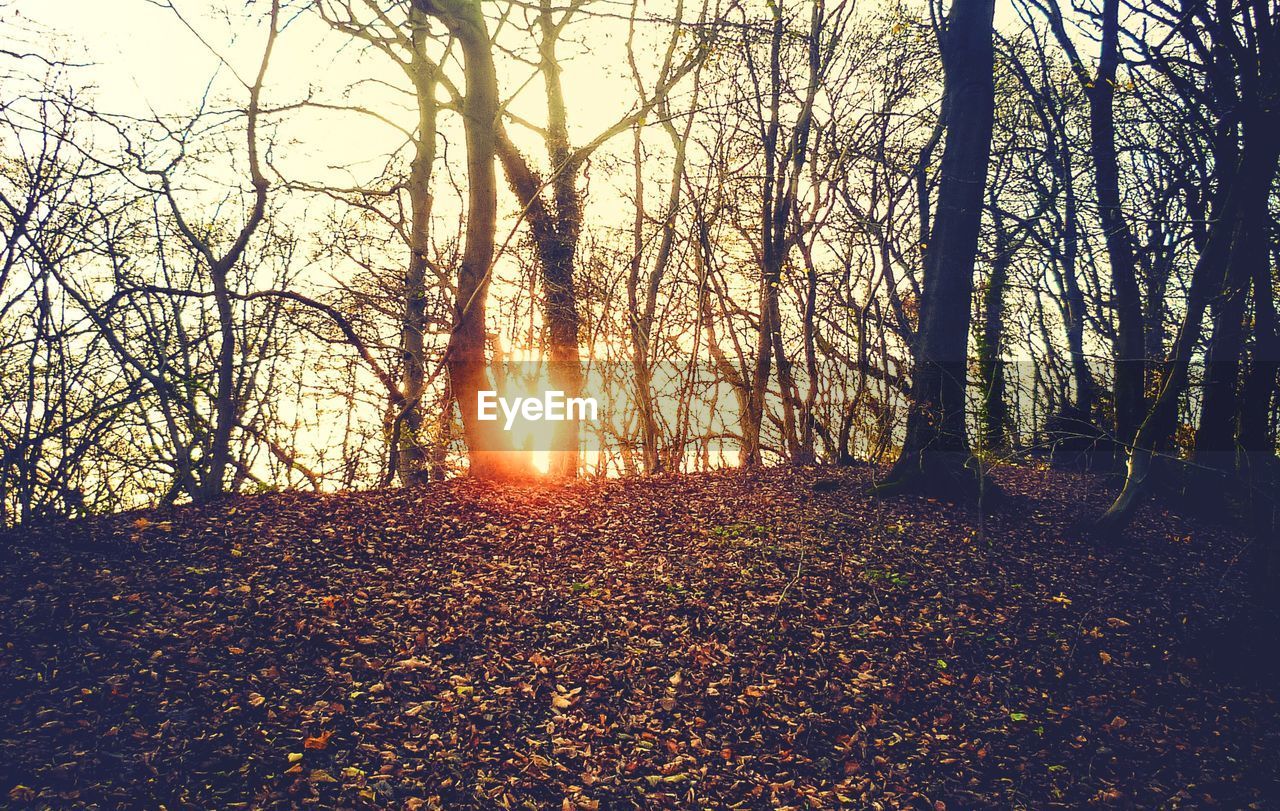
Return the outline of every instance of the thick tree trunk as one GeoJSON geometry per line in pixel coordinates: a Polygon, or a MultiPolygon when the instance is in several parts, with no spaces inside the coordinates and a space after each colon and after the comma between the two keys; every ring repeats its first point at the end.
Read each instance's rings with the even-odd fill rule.
{"type": "MultiPolygon", "coordinates": [[[[1224,290],[1210,302],[1212,334],[1205,360],[1205,374],[1200,419],[1195,438],[1194,457],[1195,462],[1219,474],[1226,474],[1236,467],[1236,429],[1239,423],[1239,393],[1240,370],[1246,332],[1244,321],[1248,295],[1258,262],[1267,267],[1268,255],[1265,234],[1269,221],[1270,187],[1257,186],[1255,199],[1243,201],[1240,241],[1235,260],[1226,268],[1224,290]]],[[[1233,22],[1230,6],[1220,0],[1217,4],[1218,25],[1225,29],[1214,36],[1211,68],[1208,74],[1213,105],[1218,118],[1213,141],[1215,167],[1235,166],[1240,158],[1238,109],[1240,102],[1235,63],[1229,46],[1233,39],[1229,29],[1233,22]]],[[[1222,495],[1224,479],[1219,478],[1206,489],[1211,496],[1222,495]]]]}
{"type": "MultiPolygon", "coordinates": [[[[550,382],[553,388],[564,392],[567,398],[577,398],[582,394],[583,383],[578,332],[580,323],[573,281],[575,234],[572,247],[562,242],[554,262],[544,266],[545,294],[549,341],[550,382]]],[[[567,419],[557,423],[553,430],[549,472],[552,477],[575,478],[579,471],[581,423],[579,419],[567,419]]]]}
{"type": "MultiPolygon", "coordinates": [[[[548,153],[552,168],[551,188],[554,196],[556,214],[552,240],[539,244],[543,267],[545,306],[550,346],[549,351],[551,384],[569,397],[580,397],[583,385],[579,339],[580,321],[574,279],[575,257],[581,231],[583,214],[577,184],[578,166],[573,165],[560,66],[555,49],[559,29],[552,17],[552,0],[542,0],[539,13],[541,66],[548,107],[548,153]]],[[[553,434],[549,475],[567,478],[577,477],[579,465],[580,420],[566,420],[557,424],[553,434]]]]}
{"type": "Polygon", "coordinates": [[[993,0],[953,0],[942,42],[947,121],[936,212],[926,253],[919,327],[915,344],[912,398],[904,445],[889,477],[889,488],[921,489],[944,496],[965,498],[978,494],[978,481],[964,470],[971,456],[965,433],[965,396],[974,266],[982,214],[994,112],[993,51],[993,0]]]}
{"type": "MultiPolygon", "coordinates": [[[[547,329],[549,383],[570,398],[579,397],[583,386],[579,339],[580,322],[574,280],[576,251],[582,224],[582,212],[576,188],[577,168],[568,163],[567,133],[563,126],[563,118],[553,114],[552,119],[561,121],[561,125],[548,128],[553,135],[549,149],[555,173],[548,182],[554,192],[554,211],[543,198],[543,182],[500,128],[496,147],[506,175],[520,202],[534,241],[543,289],[543,312],[547,329]]],[[[571,478],[577,475],[579,464],[580,420],[565,420],[556,424],[552,437],[549,476],[571,478]]],[[[562,99],[559,107],[552,105],[563,113],[562,99]]]]}
{"type": "MultiPolygon", "coordinates": [[[[542,0],[539,10],[539,71],[544,79],[548,116],[545,138],[551,173],[544,183],[498,124],[497,152],[507,177],[518,197],[535,243],[543,285],[544,316],[547,328],[549,381],[553,389],[563,391],[568,399],[581,396],[583,384],[579,336],[580,322],[574,277],[576,254],[583,221],[582,201],[576,185],[581,160],[571,147],[560,65],[555,51],[560,28],[553,19],[551,3],[542,0]],[[544,186],[550,189],[550,202],[543,198],[544,186]]],[[[579,473],[581,420],[558,421],[553,430],[548,475],[570,479],[579,473]]]]}
{"type": "MultiPolygon", "coordinates": [[[[1240,480],[1244,489],[1247,513],[1255,540],[1250,567],[1254,575],[1253,590],[1274,603],[1280,603],[1280,520],[1280,462],[1276,456],[1276,444],[1270,425],[1273,404],[1277,396],[1277,373],[1280,366],[1280,343],[1270,263],[1264,261],[1253,264],[1253,285],[1254,345],[1241,396],[1239,443],[1241,451],[1238,457],[1240,480]]],[[[1268,241],[1266,229],[1260,229],[1251,235],[1263,257],[1267,257],[1268,241]]]]}
{"type": "MultiPolygon", "coordinates": [[[[1223,130],[1218,153],[1239,156],[1231,170],[1222,172],[1207,234],[1189,285],[1183,320],[1168,360],[1161,390],[1136,437],[1124,487],[1111,508],[1099,520],[1097,529],[1113,533],[1125,527],[1145,492],[1155,451],[1169,440],[1176,424],[1178,401],[1187,383],[1191,358],[1200,335],[1202,317],[1212,297],[1232,294],[1230,282],[1253,274],[1258,251],[1252,223],[1267,207],[1280,153],[1280,142],[1274,136],[1280,120],[1280,54],[1273,29],[1260,34],[1256,44],[1256,64],[1240,71],[1240,145],[1238,153],[1229,132],[1223,130]]],[[[1232,26],[1230,14],[1219,11],[1222,25],[1232,26]]]]}
{"type": "Polygon", "coordinates": [[[490,389],[485,352],[485,321],[495,239],[497,190],[495,166],[498,113],[498,86],[487,28],[478,0],[456,0],[446,3],[414,0],[425,5],[425,11],[441,19],[461,45],[466,77],[463,109],[468,171],[468,210],[462,260],[459,267],[454,319],[447,350],[447,368],[468,449],[471,475],[483,478],[503,477],[526,472],[516,463],[507,439],[496,421],[479,421],[478,392],[490,389]]]}

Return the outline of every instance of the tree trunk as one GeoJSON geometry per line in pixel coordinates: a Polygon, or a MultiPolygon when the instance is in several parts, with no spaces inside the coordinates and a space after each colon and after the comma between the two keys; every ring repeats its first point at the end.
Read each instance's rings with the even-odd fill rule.
{"type": "Polygon", "coordinates": [[[809,248],[801,246],[806,272],[804,309],[801,323],[805,369],[805,395],[801,404],[799,451],[795,460],[797,464],[810,465],[816,463],[815,434],[818,426],[816,410],[819,385],[819,373],[816,350],[815,321],[818,297],[818,271],[809,248]]]}
{"type": "Polygon", "coordinates": [[[403,419],[399,430],[398,473],[402,483],[409,484],[429,480],[433,461],[424,431],[425,423],[422,401],[424,395],[426,362],[424,340],[426,313],[426,283],[427,257],[430,247],[431,175],[435,157],[436,119],[437,114],[435,65],[425,57],[425,21],[416,19],[422,12],[411,9],[410,18],[414,23],[413,50],[409,72],[413,80],[418,109],[418,130],[414,155],[406,185],[410,203],[409,259],[404,281],[401,338],[402,361],[401,402],[396,404],[403,419]]]}
{"type": "Polygon", "coordinates": [[[270,11],[270,30],[256,77],[250,88],[246,116],[246,135],[249,173],[253,194],[253,203],[246,221],[225,253],[216,259],[209,243],[192,229],[179,209],[167,175],[162,179],[164,191],[179,228],[193,249],[202,254],[208,263],[217,313],[221,342],[218,354],[217,385],[215,397],[215,420],[209,450],[209,463],[197,497],[202,500],[214,499],[223,492],[226,471],[231,462],[230,443],[232,433],[238,422],[240,406],[235,379],[236,344],[235,325],[228,282],[230,272],[242,258],[250,240],[265,217],[269,183],[262,171],[259,159],[257,132],[261,93],[278,32],[279,0],[273,0],[270,11]]]}
{"type": "Polygon", "coordinates": [[[1003,334],[1004,291],[1007,286],[1011,261],[1009,240],[998,212],[992,212],[995,220],[996,244],[987,286],[982,295],[983,320],[977,343],[977,360],[981,399],[981,428],[984,449],[990,451],[1004,450],[1008,445],[1008,409],[1005,401],[1006,385],[1004,362],[1001,357],[1003,334]]]}
{"type": "Polygon", "coordinates": [[[1114,99],[1116,70],[1119,58],[1119,0],[1104,0],[1100,52],[1097,72],[1088,91],[1090,106],[1091,150],[1094,167],[1099,220],[1103,229],[1110,269],[1117,321],[1115,385],[1115,426],[1117,439],[1123,443],[1132,442],[1146,409],[1145,384],[1145,334],[1140,290],[1138,285],[1131,233],[1122,211],[1119,184],[1119,170],[1115,140],[1114,99]]]}
{"type": "Polygon", "coordinates": [[[743,467],[758,467],[763,464],[762,451],[762,433],[765,405],[773,358],[772,344],[774,332],[771,320],[776,309],[769,301],[776,296],[776,285],[769,282],[774,273],[768,268],[772,261],[766,257],[763,267],[759,291],[760,300],[757,342],[754,368],[751,375],[745,412],[742,421],[743,438],[742,463],[743,467]]]}
{"type": "Polygon", "coordinates": [[[1226,272],[1225,288],[1211,305],[1213,330],[1205,361],[1205,379],[1200,419],[1195,438],[1194,461],[1224,474],[1235,468],[1236,430],[1239,406],[1238,387],[1245,332],[1244,318],[1247,295],[1252,279],[1254,266],[1260,261],[1266,267],[1267,257],[1265,241],[1254,237],[1258,229],[1265,229],[1269,188],[1261,187],[1259,199],[1245,203],[1239,238],[1242,242],[1226,272]]]}
{"type": "Polygon", "coordinates": [[[480,421],[478,415],[478,392],[490,389],[485,353],[485,322],[496,225],[497,188],[495,166],[498,113],[498,87],[487,27],[478,0],[453,0],[446,2],[415,0],[426,12],[440,18],[461,45],[466,79],[463,108],[468,174],[468,209],[462,259],[459,266],[454,321],[447,348],[447,368],[468,449],[471,475],[483,478],[504,477],[524,472],[510,451],[510,444],[496,421],[480,421]]]}
{"type": "Polygon", "coordinates": [[[230,464],[230,443],[232,432],[237,422],[238,410],[235,382],[236,339],[234,317],[227,282],[228,269],[220,263],[210,269],[220,337],[216,381],[214,425],[209,445],[209,460],[201,485],[200,500],[209,500],[217,497],[223,492],[227,469],[230,464]]]}
{"type": "MultiPolygon", "coordinates": [[[[628,324],[637,411],[640,424],[642,459],[645,473],[652,474],[660,472],[661,462],[659,455],[656,417],[653,400],[650,349],[653,312],[641,304],[640,288],[643,257],[645,215],[641,127],[633,127],[634,211],[632,253],[627,280],[627,294],[631,317],[628,324]]],[[[673,180],[672,196],[679,196],[679,177],[673,180]]],[[[649,283],[655,284],[652,274],[649,283]]]]}
{"type": "Polygon", "coordinates": [[[920,489],[950,498],[975,496],[978,482],[963,470],[971,455],[965,433],[965,394],[974,266],[982,214],[994,113],[993,50],[993,0],[954,0],[941,41],[947,121],[936,212],[926,253],[919,328],[913,349],[914,363],[912,398],[904,445],[889,477],[889,489],[920,489]]]}
{"type": "MultiPolygon", "coordinates": [[[[674,158],[665,210],[663,214],[661,239],[644,287],[644,296],[640,296],[644,235],[643,167],[640,125],[633,127],[636,211],[633,234],[633,255],[627,282],[628,304],[633,315],[629,321],[637,407],[639,414],[644,467],[647,473],[659,473],[666,466],[659,448],[658,423],[652,388],[652,336],[661,284],[670,266],[676,239],[676,219],[679,214],[687,154],[687,145],[695,117],[690,114],[681,133],[672,122],[669,107],[665,98],[658,105],[661,123],[671,142],[674,158]]],[[[700,93],[700,69],[694,72],[694,94],[692,102],[695,107],[700,93]]],[[[682,454],[682,442],[676,442],[675,452],[682,454]]],[[[677,459],[671,459],[672,464],[678,466],[677,459]]]]}
{"type": "MultiPolygon", "coordinates": [[[[1085,302],[1077,274],[1078,248],[1077,206],[1073,186],[1074,179],[1069,176],[1063,180],[1067,184],[1065,194],[1064,227],[1062,270],[1066,304],[1064,316],[1065,330],[1075,389],[1073,399],[1074,408],[1078,418],[1092,421],[1096,395],[1096,386],[1084,352],[1084,336],[1085,302]]],[[[1070,164],[1064,161],[1064,172],[1070,172],[1070,164]]]]}
{"type": "Polygon", "coordinates": [[[1132,236],[1121,207],[1118,158],[1115,140],[1114,101],[1116,72],[1119,59],[1119,0],[1103,0],[1099,58],[1097,70],[1091,75],[1081,59],[1067,30],[1057,0],[1050,0],[1045,8],[1048,21],[1088,97],[1091,138],[1090,149],[1094,170],[1099,220],[1103,231],[1109,264],[1117,325],[1115,347],[1114,404],[1116,441],[1126,445],[1131,442],[1146,411],[1145,382],[1145,334],[1141,292],[1138,283],[1132,236]]]}
{"type": "Polygon", "coordinates": [[[1251,237],[1259,244],[1254,250],[1260,251],[1262,260],[1254,263],[1252,270],[1254,333],[1254,344],[1243,386],[1239,438],[1239,444],[1245,455],[1244,461],[1275,457],[1275,443],[1269,429],[1269,422],[1277,389],[1277,380],[1280,369],[1280,333],[1274,297],[1271,267],[1267,259],[1268,235],[1265,227],[1254,232],[1251,237]]]}
{"type": "MultiPolygon", "coordinates": [[[[560,67],[555,49],[559,29],[552,17],[552,0],[541,0],[539,12],[541,66],[548,106],[548,152],[553,174],[550,181],[555,203],[555,219],[552,238],[547,242],[538,241],[543,264],[545,307],[549,338],[550,379],[553,386],[572,398],[580,397],[583,385],[579,342],[580,319],[574,282],[575,257],[582,226],[581,199],[577,189],[578,166],[572,164],[567,119],[560,67]]],[[[571,479],[578,474],[580,420],[565,420],[556,424],[553,434],[549,475],[571,479]]]]}
{"type": "MultiPolygon", "coordinates": [[[[1199,425],[1195,436],[1194,457],[1196,462],[1219,474],[1226,474],[1236,467],[1236,430],[1239,414],[1238,384],[1246,330],[1244,319],[1248,294],[1258,262],[1267,267],[1268,259],[1265,232],[1268,225],[1270,187],[1258,186],[1256,199],[1243,201],[1241,244],[1232,263],[1227,267],[1223,292],[1210,301],[1212,333],[1205,359],[1205,377],[1199,425]]],[[[1238,109],[1240,102],[1235,66],[1229,45],[1234,40],[1230,28],[1233,24],[1231,7],[1221,0],[1215,5],[1220,32],[1215,33],[1211,52],[1212,62],[1208,75],[1213,107],[1218,118],[1213,137],[1214,166],[1235,167],[1240,157],[1238,109]]],[[[1219,477],[1206,488],[1212,495],[1222,495],[1225,481],[1219,477]]]]}
{"type": "Polygon", "coordinates": [[[1115,533],[1127,524],[1146,491],[1156,449],[1167,442],[1175,427],[1178,401],[1186,386],[1192,354],[1200,336],[1202,319],[1211,297],[1223,290],[1233,265],[1248,259],[1250,243],[1247,225],[1249,207],[1269,194],[1280,146],[1272,136],[1278,122],[1275,106],[1268,106],[1265,111],[1246,118],[1244,132],[1245,141],[1240,160],[1222,187],[1223,202],[1216,208],[1217,218],[1211,223],[1205,246],[1194,268],[1187,296],[1186,312],[1168,360],[1160,392],[1137,435],[1130,456],[1125,484],[1115,502],[1099,520],[1097,529],[1115,533]]]}
{"type": "Polygon", "coordinates": [[[1269,597],[1273,603],[1278,600],[1280,579],[1280,466],[1277,462],[1274,439],[1269,424],[1277,391],[1277,371],[1280,366],[1280,338],[1278,334],[1271,267],[1266,260],[1268,243],[1266,227],[1250,234],[1265,261],[1254,262],[1252,279],[1254,298],[1254,345],[1241,396],[1238,461],[1240,478],[1245,494],[1246,508],[1255,541],[1249,567],[1254,573],[1254,592],[1269,597]]]}
{"type": "MultiPolygon", "coordinates": [[[[763,424],[770,376],[776,365],[782,411],[781,437],[790,461],[801,455],[795,410],[797,398],[790,360],[786,357],[782,329],[779,293],[783,268],[794,242],[793,216],[799,191],[799,179],[809,146],[814,107],[824,65],[831,48],[823,49],[825,4],[820,0],[813,2],[805,41],[808,73],[805,94],[788,137],[782,138],[783,48],[789,32],[782,5],[770,5],[773,18],[770,41],[767,116],[761,141],[764,172],[759,225],[761,278],[759,308],[759,331],[748,411],[743,417],[743,465],[756,467],[762,463],[760,430],[763,424]]],[[[755,81],[757,93],[763,91],[759,81],[755,81]]]]}

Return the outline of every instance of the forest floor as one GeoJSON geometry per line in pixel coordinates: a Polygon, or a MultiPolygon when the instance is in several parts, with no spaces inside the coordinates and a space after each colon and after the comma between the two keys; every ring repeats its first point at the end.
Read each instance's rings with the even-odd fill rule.
{"type": "Polygon", "coordinates": [[[1280,738],[1276,679],[1240,666],[1275,642],[1242,625],[1240,536],[1154,507],[1144,508],[1123,548],[1103,549],[1073,535],[1070,525],[1106,505],[1106,483],[1090,476],[1021,468],[998,473],[1010,499],[988,517],[910,496],[876,501],[859,494],[871,471],[768,470],[512,488],[461,481],[419,488],[333,495],[264,494],[204,507],[129,514],[19,534],[0,550],[0,802],[15,807],[635,808],[827,808],[1276,807],[1280,800],[1280,738]],[[843,486],[817,493],[813,480],[834,474],[843,486]]]}

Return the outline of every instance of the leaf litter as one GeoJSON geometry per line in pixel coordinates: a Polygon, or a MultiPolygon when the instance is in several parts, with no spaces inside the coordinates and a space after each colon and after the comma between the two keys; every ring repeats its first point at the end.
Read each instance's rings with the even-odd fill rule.
{"type": "Polygon", "coordinates": [[[1128,547],[1102,550],[1071,534],[1082,509],[1102,509],[1106,486],[1089,476],[1022,468],[998,473],[1010,503],[985,516],[919,498],[875,500],[859,494],[869,471],[774,470],[508,487],[461,480],[418,488],[324,495],[279,493],[55,526],[12,536],[0,562],[0,672],[6,721],[0,729],[0,788],[14,807],[284,808],[888,808],[1263,807],[1278,794],[1276,687],[1217,670],[1199,640],[1240,609],[1239,536],[1154,508],[1143,509],[1128,547]]]}

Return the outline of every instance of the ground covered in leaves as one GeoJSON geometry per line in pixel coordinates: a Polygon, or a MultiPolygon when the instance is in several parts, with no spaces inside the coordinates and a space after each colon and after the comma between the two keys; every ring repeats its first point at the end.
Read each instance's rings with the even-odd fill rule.
{"type": "Polygon", "coordinates": [[[268,494],[205,507],[119,516],[18,535],[0,553],[0,801],[16,807],[112,807],[677,808],[832,808],[1267,807],[1280,797],[1280,741],[1275,682],[1251,677],[1228,629],[1238,625],[1241,538],[1152,507],[1142,511],[1125,548],[1101,549],[1072,534],[1074,521],[1104,506],[1109,489],[1098,479],[1064,473],[1011,468],[998,476],[1010,499],[987,516],[916,498],[873,500],[858,493],[873,473],[771,470],[518,488],[456,482],[422,488],[336,495],[268,494]],[[840,487],[812,486],[836,474],[840,487]]]}

